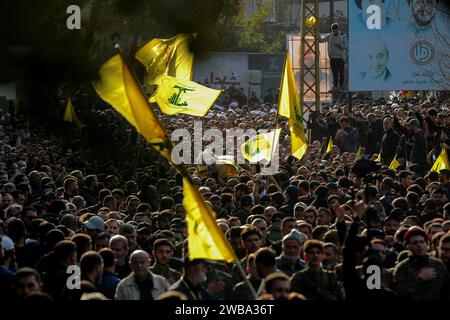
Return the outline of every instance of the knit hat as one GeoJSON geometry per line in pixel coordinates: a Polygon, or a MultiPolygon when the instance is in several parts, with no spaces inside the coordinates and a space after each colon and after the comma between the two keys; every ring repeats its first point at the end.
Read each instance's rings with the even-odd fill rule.
{"type": "Polygon", "coordinates": [[[283,243],[284,243],[289,240],[293,240],[297,241],[301,246],[306,240],[306,235],[302,234],[302,233],[295,229],[291,229],[293,230],[288,234],[283,237],[282,242],[283,243]]]}

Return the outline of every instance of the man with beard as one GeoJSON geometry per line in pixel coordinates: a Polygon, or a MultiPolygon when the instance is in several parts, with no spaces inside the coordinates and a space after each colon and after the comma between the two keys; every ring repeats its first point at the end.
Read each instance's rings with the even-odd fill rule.
{"type": "MultiPolygon", "coordinates": [[[[276,268],[276,261],[275,252],[269,248],[265,247],[257,250],[255,254],[255,265],[257,272],[259,278],[264,279],[271,274],[281,271],[276,268]]],[[[263,280],[256,293],[258,295],[262,293],[264,284],[263,280]]]]}
{"type": "Polygon", "coordinates": [[[416,164],[418,173],[422,176],[427,172],[429,167],[426,160],[427,156],[428,144],[424,132],[420,127],[420,122],[416,119],[412,119],[408,121],[407,127],[409,134],[409,140],[412,147],[406,155],[407,167],[409,167],[416,164]]]}
{"type": "Polygon", "coordinates": [[[131,270],[128,263],[128,254],[129,250],[127,238],[121,235],[115,235],[110,239],[109,244],[110,249],[113,251],[116,261],[117,265],[116,266],[116,272],[121,279],[125,278],[130,274],[131,270]]]}
{"type": "Polygon", "coordinates": [[[89,281],[95,288],[97,286],[102,277],[103,271],[103,260],[100,254],[94,251],[88,251],[83,254],[80,260],[81,280],[89,281]]]}
{"type": "MultiPolygon", "coordinates": [[[[257,268],[256,270],[255,260],[256,254],[250,254],[247,260],[247,267],[246,271],[248,275],[247,274],[247,278],[250,282],[255,290],[260,287],[262,279],[258,275],[257,268]]],[[[231,298],[235,300],[250,300],[255,299],[251,291],[246,282],[247,281],[242,281],[234,286],[231,298]]]]}
{"type": "MultiPolygon", "coordinates": [[[[242,241],[244,244],[246,252],[246,256],[241,261],[241,265],[247,265],[247,260],[249,255],[255,252],[261,247],[262,241],[262,235],[260,230],[256,227],[252,226],[248,226],[242,230],[241,235],[242,241]]],[[[234,265],[231,273],[232,277],[232,281],[234,285],[244,280],[237,265],[234,265]]]]}
{"type": "Polygon", "coordinates": [[[392,118],[385,118],[383,122],[384,132],[381,142],[381,151],[380,149],[382,163],[389,166],[396,153],[397,149],[400,139],[400,137],[393,128],[393,122],[394,122],[392,118]]]}
{"type": "Polygon", "coordinates": [[[384,231],[387,237],[388,236],[394,236],[396,232],[400,227],[400,219],[395,215],[391,215],[387,217],[384,222],[384,231]]]}
{"type": "Polygon", "coordinates": [[[153,245],[153,251],[152,253],[155,260],[154,266],[150,267],[150,271],[155,274],[164,277],[169,283],[171,285],[177,281],[181,276],[178,272],[173,269],[169,267],[169,261],[172,257],[174,248],[172,243],[168,239],[162,238],[155,241],[153,245]]]}
{"type": "Polygon", "coordinates": [[[438,251],[440,260],[446,265],[448,273],[449,271],[450,273],[450,234],[445,234],[441,239],[439,245],[439,249],[438,251]]]}
{"type": "Polygon", "coordinates": [[[448,198],[444,190],[442,189],[435,189],[437,190],[433,191],[432,196],[436,203],[436,211],[442,213],[443,209],[443,206],[448,202],[448,198]]]}
{"type": "Polygon", "coordinates": [[[85,177],[84,186],[80,189],[80,193],[83,197],[83,198],[86,202],[86,206],[94,206],[97,202],[97,197],[98,193],[97,186],[97,176],[95,175],[89,175],[85,177]]]}
{"type": "Polygon", "coordinates": [[[171,286],[170,290],[176,291],[184,294],[190,300],[213,300],[216,298],[208,293],[202,285],[207,279],[207,274],[206,260],[202,259],[191,259],[187,256],[183,260],[184,273],[183,277],[171,286]]]}
{"type": "Polygon", "coordinates": [[[405,233],[404,238],[408,250],[412,251],[412,256],[407,258],[396,266],[393,273],[395,289],[400,299],[411,300],[443,300],[448,299],[449,291],[449,277],[447,269],[442,262],[435,258],[431,257],[427,254],[428,249],[427,234],[421,227],[413,226],[405,233]]]}
{"type": "Polygon", "coordinates": [[[349,123],[349,118],[344,116],[340,120],[339,122],[341,126],[341,130],[336,133],[336,145],[338,145],[343,152],[356,153],[359,140],[359,132],[357,128],[353,127],[349,123]]]}
{"type": "Polygon", "coordinates": [[[265,278],[265,292],[272,295],[275,300],[288,300],[289,294],[290,293],[289,278],[285,273],[276,272],[269,275],[265,278]]]}
{"type": "Polygon", "coordinates": [[[284,236],[282,243],[282,254],[276,258],[277,268],[284,273],[289,276],[291,276],[298,271],[302,270],[305,266],[305,262],[300,258],[300,254],[302,249],[303,244],[306,240],[306,236],[295,229],[292,229],[290,233],[284,236]]]}
{"type": "Polygon", "coordinates": [[[380,141],[382,141],[384,123],[381,119],[377,118],[375,114],[371,113],[369,113],[367,117],[368,121],[368,138],[369,136],[371,142],[366,144],[366,154],[371,155],[377,153],[379,153],[380,149],[380,141]]]}
{"type": "Polygon", "coordinates": [[[135,226],[130,223],[126,223],[119,228],[119,234],[127,238],[129,250],[130,254],[131,253],[136,250],[141,250],[142,248],[138,245],[137,240],[137,231],[135,226]]]}
{"type": "Polygon", "coordinates": [[[242,230],[240,226],[233,226],[225,234],[233,249],[237,257],[240,259],[244,258],[246,254],[243,244],[241,236],[241,232],[242,230]]]}
{"type": "Polygon", "coordinates": [[[70,202],[72,202],[73,197],[77,196],[78,194],[78,184],[77,179],[73,178],[66,178],[68,179],[64,180],[64,193],[62,197],[61,198],[70,202]]]}
{"type": "Polygon", "coordinates": [[[323,269],[333,271],[335,267],[338,262],[338,249],[335,243],[328,242],[324,244],[324,258],[322,263],[323,269]]]}
{"type": "Polygon", "coordinates": [[[291,279],[291,290],[302,294],[309,300],[342,300],[342,293],[338,285],[335,273],[330,271],[324,270],[321,265],[324,257],[324,251],[322,242],[318,240],[308,240],[304,246],[305,259],[307,260],[307,267],[303,270],[296,272],[291,279]]]}

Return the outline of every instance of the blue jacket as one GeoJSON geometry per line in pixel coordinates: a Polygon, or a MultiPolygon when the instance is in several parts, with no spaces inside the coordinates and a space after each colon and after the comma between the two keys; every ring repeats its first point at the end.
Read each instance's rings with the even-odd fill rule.
{"type": "Polygon", "coordinates": [[[100,282],[97,286],[97,289],[109,299],[113,300],[115,295],[116,289],[117,286],[120,281],[120,279],[117,275],[113,273],[108,271],[104,271],[100,282]]]}

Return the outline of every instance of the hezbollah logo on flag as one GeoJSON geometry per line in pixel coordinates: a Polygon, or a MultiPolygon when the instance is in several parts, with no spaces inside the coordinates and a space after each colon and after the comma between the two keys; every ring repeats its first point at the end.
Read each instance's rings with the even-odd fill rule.
{"type": "Polygon", "coordinates": [[[220,94],[221,90],[212,89],[201,85],[192,81],[183,81],[173,77],[162,75],[158,87],[150,99],[152,103],[156,102],[163,113],[170,115],[181,113],[202,117],[206,114],[220,94]]]}
{"type": "Polygon", "coordinates": [[[170,104],[176,107],[188,107],[188,102],[186,101],[182,102],[181,103],[183,94],[189,91],[194,91],[196,90],[186,87],[184,87],[180,85],[176,85],[172,88],[179,91],[174,93],[173,94],[168,100],[169,104],[170,104]]]}
{"type": "Polygon", "coordinates": [[[254,157],[260,154],[261,150],[270,149],[271,145],[269,141],[263,136],[257,136],[254,142],[248,145],[245,145],[245,151],[250,157],[254,157]]]}
{"type": "Polygon", "coordinates": [[[241,145],[241,152],[244,158],[251,162],[256,162],[260,161],[264,159],[270,162],[273,154],[275,151],[278,142],[281,129],[277,129],[266,134],[260,134],[254,137],[241,145]]]}

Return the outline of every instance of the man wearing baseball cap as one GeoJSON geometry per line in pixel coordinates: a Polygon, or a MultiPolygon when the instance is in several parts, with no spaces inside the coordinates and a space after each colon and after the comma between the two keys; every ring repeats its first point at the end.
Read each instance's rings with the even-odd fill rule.
{"type": "Polygon", "coordinates": [[[105,224],[102,218],[98,216],[94,216],[90,218],[89,219],[89,220],[84,223],[84,227],[87,234],[91,236],[91,237],[94,242],[97,236],[97,235],[105,230],[105,224]]]}
{"type": "Polygon", "coordinates": [[[413,226],[404,234],[404,240],[408,250],[412,252],[412,256],[407,258],[396,266],[393,272],[395,289],[400,299],[409,300],[444,300],[449,298],[450,290],[450,282],[448,273],[444,264],[437,259],[428,255],[428,245],[426,232],[421,227],[413,226]]]}

